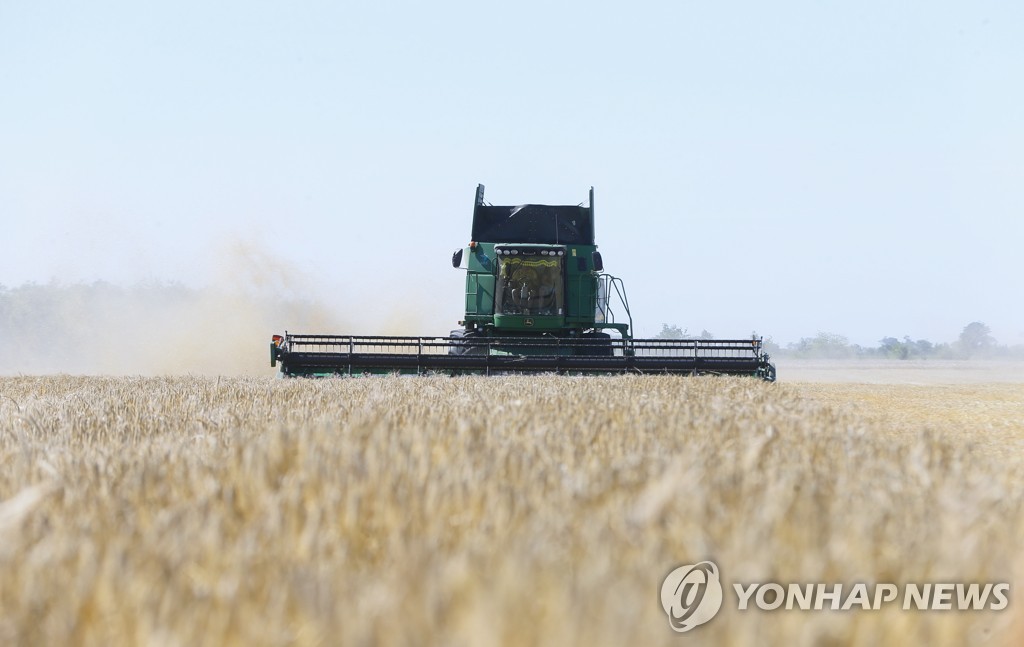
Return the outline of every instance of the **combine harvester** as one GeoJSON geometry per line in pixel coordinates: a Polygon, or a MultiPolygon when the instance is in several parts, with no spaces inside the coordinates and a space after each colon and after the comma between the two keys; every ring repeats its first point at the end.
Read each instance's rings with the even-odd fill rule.
{"type": "Polygon", "coordinates": [[[594,195],[591,187],[589,206],[549,206],[545,205],[493,206],[484,202],[484,185],[477,186],[470,244],[452,255],[452,266],[466,270],[465,317],[448,337],[398,337],[292,334],[274,335],[271,344],[271,367],[279,365],[283,376],[356,375],[386,373],[495,374],[543,372],[570,374],[638,373],[647,374],[714,374],[749,375],[773,382],[777,371],[762,348],[762,340],[633,339],[631,315],[622,280],[603,272],[603,261],[594,239],[594,195]],[[612,295],[626,320],[620,323],[612,306],[612,295]]]}

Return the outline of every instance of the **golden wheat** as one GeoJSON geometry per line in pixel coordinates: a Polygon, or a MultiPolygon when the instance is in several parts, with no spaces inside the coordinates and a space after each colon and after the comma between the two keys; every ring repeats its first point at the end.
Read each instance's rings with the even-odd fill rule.
{"type": "MultiPolygon", "coordinates": [[[[1004,385],[937,388],[851,385],[770,385],[746,379],[642,377],[576,378],[551,377],[276,380],[256,378],[8,378],[0,383],[0,644],[105,645],[132,644],[677,644],[657,597],[661,580],[676,565],[714,558],[730,582],[1022,581],[1024,533],[1024,386],[1004,385]]],[[[729,644],[915,642],[919,643],[1016,642],[1013,590],[1009,612],[739,611],[729,607],[684,639],[729,644]]]]}

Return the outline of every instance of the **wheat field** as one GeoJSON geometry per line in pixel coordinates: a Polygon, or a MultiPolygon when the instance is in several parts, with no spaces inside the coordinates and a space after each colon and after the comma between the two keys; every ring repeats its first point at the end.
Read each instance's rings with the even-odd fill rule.
{"type": "Polygon", "coordinates": [[[305,380],[256,378],[55,376],[0,378],[0,645],[390,645],[859,644],[1020,644],[1024,635],[1015,593],[1024,576],[1024,385],[1016,383],[913,385],[797,383],[768,384],[741,378],[622,377],[385,378],[305,380]],[[673,567],[713,559],[728,582],[1012,582],[1006,611],[738,611],[727,604],[711,622],[682,637],[671,630],[660,605],[659,586],[673,567]]]}

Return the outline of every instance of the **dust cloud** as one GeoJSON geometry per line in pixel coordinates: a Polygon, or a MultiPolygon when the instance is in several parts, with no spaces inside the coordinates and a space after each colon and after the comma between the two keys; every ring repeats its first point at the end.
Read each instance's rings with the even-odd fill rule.
{"type": "Polygon", "coordinates": [[[241,375],[270,375],[269,350],[270,335],[286,331],[337,334],[350,333],[352,324],[332,303],[344,303],[344,288],[330,287],[251,244],[235,242],[218,249],[216,269],[208,285],[197,288],[166,282],[149,282],[126,287],[104,282],[88,284],[28,284],[13,288],[0,287],[0,338],[5,342],[0,358],[0,375],[77,374],[151,375],[170,374],[241,375]]]}

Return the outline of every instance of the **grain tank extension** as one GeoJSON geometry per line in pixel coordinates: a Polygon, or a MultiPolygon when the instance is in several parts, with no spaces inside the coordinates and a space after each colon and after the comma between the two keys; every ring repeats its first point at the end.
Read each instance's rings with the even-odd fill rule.
{"type": "Polygon", "coordinates": [[[372,373],[495,374],[541,372],[580,374],[634,373],[750,375],[774,382],[775,369],[762,349],[762,339],[714,340],[633,339],[632,321],[623,280],[604,272],[604,263],[594,239],[594,193],[591,187],[588,205],[536,205],[498,206],[485,203],[483,185],[476,187],[472,227],[469,245],[453,253],[452,265],[466,272],[464,313],[459,327],[446,337],[400,337],[292,334],[274,335],[271,345],[271,362],[286,376],[357,375],[372,373]]]}

